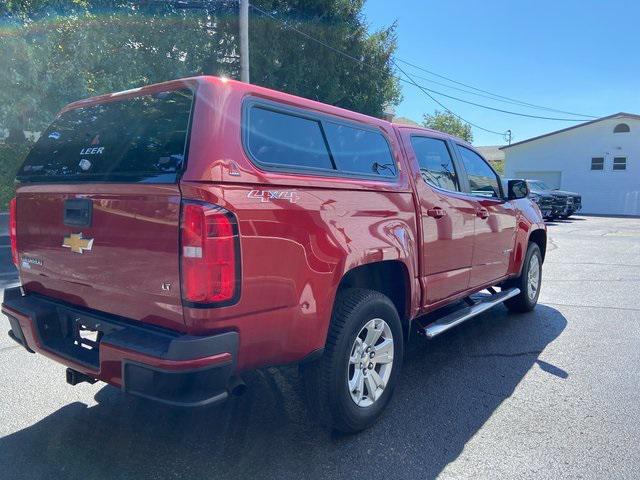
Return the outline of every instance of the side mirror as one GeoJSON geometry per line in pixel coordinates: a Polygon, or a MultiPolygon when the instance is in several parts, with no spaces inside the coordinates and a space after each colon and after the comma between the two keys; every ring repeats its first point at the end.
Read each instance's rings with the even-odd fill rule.
{"type": "Polygon", "coordinates": [[[529,189],[527,184],[525,180],[509,180],[507,189],[508,195],[508,200],[512,200],[524,198],[529,195],[529,189]]]}

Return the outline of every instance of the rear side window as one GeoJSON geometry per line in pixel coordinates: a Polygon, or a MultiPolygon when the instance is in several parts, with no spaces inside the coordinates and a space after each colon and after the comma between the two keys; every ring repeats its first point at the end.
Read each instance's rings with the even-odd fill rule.
{"type": "Polygon", "coordinates": [[[245,146],[250,157],[260,165],[286,171],[316,170],[320,173],[340,174],[373,177],[393,178],[397,177],[397,169],[388,143],[383,135],[374,128],[360,127],[351,123],[336,121],[326,115],[295,109],[291,107],[281,107],[251,103],[245,110],[244,137],[245,146]]]}
{"type": "Polygon", "coordinates": [[[286,114],[259,107],[253,107],[250,112],[247,141],[249,150],[255,159],[260,163],[274,166],[279,165],[307,168],[332,169],[333,165],[322,132],[320,122],[302,117],[286,114]]]}
{"type": "Polygon", "coordinates": [[[434,186],[451,191],[459,191],[459,183],[451,155],[445,141],[438,139],[426,137],[412,136],[411,141],[413,149],[418,161],[421,175],[424,181],[434,186]]]}
{"type": "Polygon", "coordinates": [[[459,145],[459,149],[462,159],[469,181],[471,192],[473,195],[500,198],[500,188],[498,182],[498,177],[485,161],[478,154],[467,148],[459,145]]]}
{"type": "Polygon", "coordinates": [[[193,95],[192,90],[184,89],[130,98],[69,110],[58,116],[34,146],[18,173],[18,180],[24,182],[57,182],[98,181],[174,183],[184,166],[193,95]]]}
{"type": "Polygon", "coordinates": [[[370,175],[374,174],[386,177],[396,177],[395,163],[388,144],[384,137],[378,132],[331,122],[325,122],[324,125],[329,145],[338,169],[345,172],[370,175]]]}

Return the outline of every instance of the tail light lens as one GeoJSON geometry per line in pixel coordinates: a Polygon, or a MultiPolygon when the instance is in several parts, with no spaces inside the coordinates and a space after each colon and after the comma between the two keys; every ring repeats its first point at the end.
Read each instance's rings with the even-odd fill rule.
{"type": "Polygon", "coordinates": [[[182,205],[181,234],[181,259],[182,293],[183,300],[196,306],[217,306],[234,303],[239,298],[240,278],[240,259],[238,226],[234,215],[219,206],[197,202],[186,201],[182,205]]]}
{"type": "Polygon", "coordinates": [[[16,206],[16,198],[11,198],[9,206],[9,232],[11,248],[12,256],[13,263],[18,267],[18,260],[17,237],[17,229],[16,206]]]}

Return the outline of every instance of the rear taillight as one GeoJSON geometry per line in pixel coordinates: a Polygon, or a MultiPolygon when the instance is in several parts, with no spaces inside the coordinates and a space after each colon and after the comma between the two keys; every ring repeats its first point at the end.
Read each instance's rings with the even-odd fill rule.
{"type": "Polygon", "coordinates": [[[234,215],[219,206],[197,202],[185,201],[182,205],[181,232],[181,257],[182,297],[185,302],[211,306],[234,303],[239,295],[240,281],[240,259],[238,225],[234,215]]]}
{"type": "Polygon", "coordinates": [[[9,232],[11,248],[12,256],[13,263],[18,267],[18,260],[17,237],[17,228],[16,205],[16,198],[11,198],[9,206],[9,232]]]}

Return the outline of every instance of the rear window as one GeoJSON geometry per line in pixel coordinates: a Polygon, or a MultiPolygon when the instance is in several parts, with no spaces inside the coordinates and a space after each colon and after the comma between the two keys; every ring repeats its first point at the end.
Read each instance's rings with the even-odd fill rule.
{"type": "Polygon", "coordinates": [[[256,104],[249,104],[244,129],[245,146],[248,154],[255,162],[264,167],[287,171],[317,171],[321,173],[329,173],[373,177],[396,178],[397,171],[390,147],[383,135],[374,129],[335,121],[325,116],[291,108],[281,110],[276,106],[256,104]]]}
{"type": "Polygon", "coordinates": [[[111,181],[126,182],[174,183],[185,164],[186,148],[193,95],[189,88],[141,96],[69,110],[60,115],[42,135],[27,157],[17,176],[18,180],[24,182],[111,181]]]}

